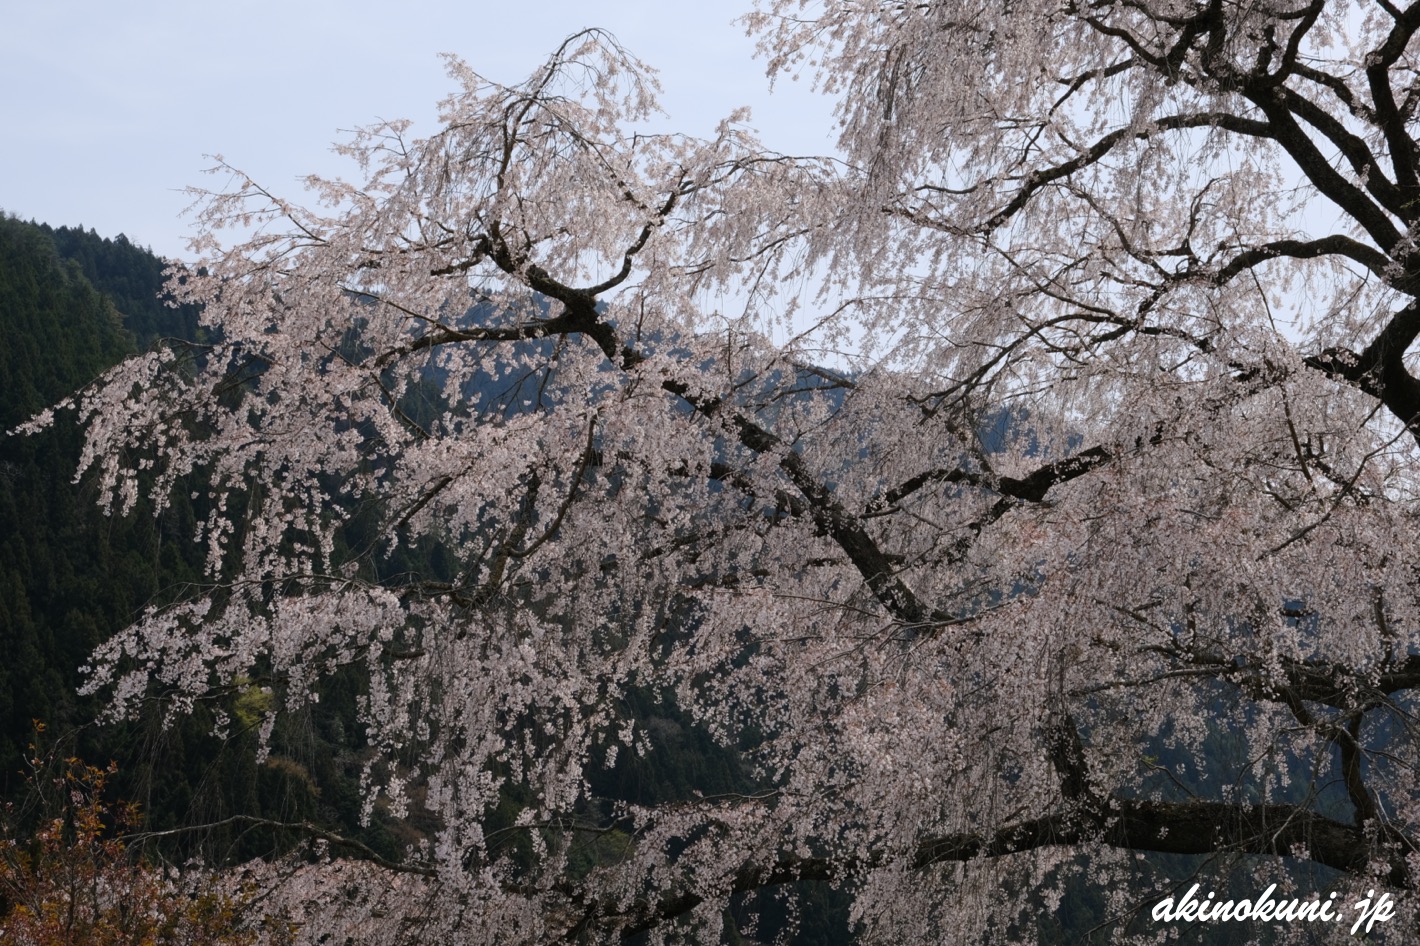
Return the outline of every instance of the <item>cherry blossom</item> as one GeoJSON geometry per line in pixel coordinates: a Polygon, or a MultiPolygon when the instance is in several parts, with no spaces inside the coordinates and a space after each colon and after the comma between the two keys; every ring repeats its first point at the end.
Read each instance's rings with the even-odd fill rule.
{"type": "Polygon", "coordinates": [[[361,719],[382,756],[367,784],[401,810],[414,783],[440,828],[401,865],[332,860],[269,876],[315,932],[338,920],[368,942],[611,942],[638,932],[715,942],[732,897],[802,879],[846,888],[863,943],[1011,942],[1080,889],[1094,891],[1120,940],[1171,937],[1148,908],[1188,887],[1157,854],[1209,855],[1218,874],[1269,885],[1310,863],[1339,891],[1394,890],[1408,926],[1420,828],[1412,692],[1420,683],[1415,541],[1420,390],[1408,351],[1420,329],[1420,150],[1415,141],[1417,8],[1326,0],[869,4],[776,0],[749,16],[772,72],[808,76],[839,99],[840,155],[808,159],[765,152],[736,114],[709,141],[639,131],[656,108],[653,74],[604,33],[574,35],[521,85],[500,86],[453,58],[438,134],[415,140],[400,121],[364,129],[341,146],[360,174],[354,181],[311,179],[309,206],[280,197],[222,163],[233,188],[197,194],[195,269],[173,274],[175,297],[202,305],[213,344],[160,350],[121,365],[70,405],[88,427],[85,461],[110,509],[203,483],[211,586],[193,601],[148,613],[95,654],[90,682],[123,715],[159,687],[180,704],[242,679],[268,680],[283,711],[315,697],[321,676],[353,664],[369,676],[361,719]],[[747,753],[760,791],[608,813],[590,794],[588,773],[617,753],[657,751],[623,708],[631,687],[667,694],[726,745],[747,753]],[[485,827],[510,786],[530,797],[517,823],[531,863],[485,827]],[[629,840],[592,869],[572,869],[577,850],[614,829],[629,840]]]}

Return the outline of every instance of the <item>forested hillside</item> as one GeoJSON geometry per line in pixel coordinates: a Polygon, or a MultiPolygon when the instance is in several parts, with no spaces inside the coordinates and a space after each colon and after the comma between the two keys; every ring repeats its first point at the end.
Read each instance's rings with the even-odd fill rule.
{"type": "MultiPolygon", "coordinates": [[[[75,700],[76,669],[96,643],[158,591],[161,552],[152,520],[106,521],[70,482],[79,441],[71,425],[61,423],[40,438],[5,437],[0,443],[0,617],[1,644],[9,659],[0,664],[0,785],[8,796],[15,791],[32,719],[46,720],[60,729],[70,729],[92,715],[92,707],[75,700]]],[[[4,218],[0,223],[0,413],[0,425],[7,430],[83,384],[133,350],[133,342],[112,302],[93,287],[78,263],[60,255],[45,229],[4,218]]]]}
{"type": "MultiPolygon", "coordinates": [[[[103,515],[90,484],[72,482],[80,444],[72,424],[65,419],[36,437],[6,436],[0,442],[0,644],[8,659],[0,662],[0,796],[23,800],[36,720],[46,727],[39,748],[120,765],[112,792],[140,802],[152,830],[230,822],[225,828],[169,837],[168,848],[175,855],[200,849],[218,858],[255,856],[290,843],[291,837],[230,818],[242,814],[277,821],[318,820],[359,835],[357,782],[361,741],[352,720],[354,693],[333,682],[322,705],[296,726],[283,726],[278,749],[258,765],[252,728],[260,722],[261,694],[255,686],[231,692],[221,708],[235,719],[228,739],[212,738],[210,706],[193,718],[163,719],[159,706],[137,723],[97,726],[101,703],[75,695],[83,680],[80,669],[95,646],[147,607],[172,602],[203,581],[200,552],[191,541],[202,498],[180,497],[156,519],[144,507],[129,518],[103,515]]],[[[107,240],[90,231],[0,219],[0,425],[7,430],[86,384],[118,360],[163,338],[192,342],[198,338],[196,309],[168,307],[161,298],[164,263],[122,236],[107,240]]],[[[390,852],[398,847],[377,829],[362,835],[390,852]]]]}

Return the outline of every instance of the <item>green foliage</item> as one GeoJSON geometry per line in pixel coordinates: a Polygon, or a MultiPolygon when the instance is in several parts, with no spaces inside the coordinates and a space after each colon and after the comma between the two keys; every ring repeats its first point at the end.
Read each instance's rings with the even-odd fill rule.
{"type": "MultiPolygon", "coordinates": [[[[80,440],[72,425],[62,421],[39,437],[0,437],[0,620],[0,645],[9,658],[0,663],[0,792],[15,792],[33,717],[42,717],[64,727],[73,727],[94,714],[75,697],[77,669],[92,648],[158,590],[154,562],[158,535],[152,520],[117,523],[100,515],[89,497],[69,483],[80,440]]],[[[0,217],[0,427],[9,428],[90,380],[132,350],[115,309],[84,277],[77,264],[61,259],[48,235],[35,226],[0,217]]]]}
{"type": "Polygon", "coordinates": [[[78,264],[61,256],[43,229],[0,216],[0,391],[4,392],[0,408],[0,423],[6,430],[84,384],[132,350],[117,309],[87,281],[78,264]]]}
{"type": "MultiPolygon", "coordinates": [[[[78,695],[82,666],[95,646],[129,622],[145,607],[172,601],[203,580],[201,554],[191,540],[204,509],[184,493],[156,519],[144,503],[127,519],[105,517],[86,483],[71,483],[81,439],[63,414],[51,428],[31,437],[0,435],[0,645],[7,658],[0,662],[0,799],[16,799],[26,791],[26,760],[33,719],[45,719],[55,733],[72,734],[78,755],[121,760],[115,788],[143,805],[150,826],[163,831],[253,814],[280,821],[319,820],[357,834],[362,740],[353,720],[359,681],[336,679],[327,706],[292,718],[273,735],[271,756],[259,764],[256,729],[272,703],[255,680],[228,695],[223,710],[238,723],[226,740],[212,736],[212,706],[190,717],[169,721],[156,705],[144,718],[123,725],[94,727],[101,705],[78,695]]],[[[146,345],[163,336],[195,341],[196,313],[168,308],[158,300],[164,263],[120,237],[111,241],[80,229],[46,227],[0,216],[0,422],[6,430],[78,389],[134,350],[133,335],[146,345]]],[[[290,847],[293,837],[243,826],[173,836],[174,856],[201,853],[214,860],[265,854],[290,847]]]]}
{"type": "Polygon", "coordinates": [[[134,338],[139,350],[148,350],[158,339],[173,338],[191,341],[199,339],[198,310],[192,305],[169,306],[165,300],[164,291],[166,263],[151,252],[132,244],[123,233],[112,239],[99,237],[92,229],[38,226],[40,231],[49,235],[61,256],[76,263],[93,287],[109,299],[122,317],[124,327],[134,338]]]}

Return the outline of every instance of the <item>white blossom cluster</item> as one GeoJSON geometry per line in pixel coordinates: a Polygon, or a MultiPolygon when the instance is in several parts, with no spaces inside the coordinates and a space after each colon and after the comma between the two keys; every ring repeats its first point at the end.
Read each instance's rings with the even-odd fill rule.
{"type": "Polygon", "coordinates": [[[224,165],[236,188],[199,196],[196,270],[173,275],[177,298],[202,305],[212,345],[133,359],[75,400],[106,507],[126,512],[142,488],[204,492],[211,587],[193,601],[147,614],[96,654],[91,680],[122,715],[159,688],[179,705],[256,675],[271,683],[280,713],[315,697],[321,677],[350,664],[369,675],[361,720],[387,761],[369,769],[370,802],[427,806],[439,829],[401,865],[334,860],[255,869],[312,941],[498,943],[616,941],[635,932],[714,943],[733,898],[802,878],[848,888],[863,943],[1007,942],[1083,889],[1094,891],[1118,940],[1168,939],[1178,931],[1148,923],[1145,896],[1174,884],[1156,854],[1206,855],[1246,878],[1315,861],[1340,888],[1416,887],[1420,839],[1413,689],[1420,685],[1420,583],[1415,556],[1420,389],[1408,351],[1420,328],[1416,17],[1384,2],[953,2],[895,5],[778,1],[750,16],[773,71],[808,74],[841,100],[841,159],[766,154],[735,115],[709,141],[637,132],[656,104],[647,69],[602,33],[575,35],[521,86],[492,85],[456,59],[438,135],[412,140],[398,121],[363,130],[341,147],[362,173],[356,182],[310,179],[316,208],[292,204],[224,165]],[[656,748],[624,709],[631,687],[664,693],[751,764],[761,792],[605,813],[589,795],[589,771],[656,748]],[[491,838],[488,816],[513,790],[529,800],[512,829],[491,838]],[[613,833],[626,840],[588,869],[575,852],[613,833]]]}

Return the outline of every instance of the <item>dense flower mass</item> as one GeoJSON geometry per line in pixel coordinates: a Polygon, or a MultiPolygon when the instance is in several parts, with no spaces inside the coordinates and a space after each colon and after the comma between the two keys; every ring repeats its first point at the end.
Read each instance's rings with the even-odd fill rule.
{"type": "MultiPolygon", "coordinates": [[[[1099,928],[1130,942],[1180,934],[1148,912],[1202,869],[1257,889],[1314,878],[1343,902],[1376,887],[1397,893],[1391,936],[1413,935],[1420,813],[1413,693],[1420,684],[1420,579],[1415,565],[1420,387],[1409,350],[1420,330],[1420,147],[1416,140],[1420,7],[1338,0],[862,4],[776,0],[749,17],[773,71],[808,74],[840,101],[841,153],[830,160],[768,154],[735,115],[708,141],[639,131],[656,104],[646,67],[601,32],[576,34],[522,85],[497,86],[454,59],[439,133],[413,140],[399,121],[365,129],[341,147],[360,170],[355,182],[311,178],[312,207],[291,203],[223,165],[235,189],[198,195],[196,269],[173,276],[176,298],[203,305],[211,345],[156,350],[121,366],[75,400],[105,502],[115,510],[197,481],[211,492],[209,590],[144,617],[96,654],[90,679],[122,715],[156,689],[181,705],[239,680],[269,681],[273,714],[317,697],[323,676],[354,664],[369,678],[361,717],[386,761],[368,770],[369,804],[428,811],[437,827],[401,864],[328,860],[265,868],[269,902],[287,902],[311,940],[336,926],[361,942],[613,942],[639,933],[714,943],[733,903],[792,881],[831,882],[853,896],[851,920],[864,943],[1013,942],[1088,897],[1099,928]],[[588,778],[622,754],[657,751],[625,706],[633,690],[673,701],[754,767],[742,794],[640,805],[595,798],[588,778]]],[[[1345,939],[1337,925],[1280,929],[1280,936],[1345,939]]]]}

